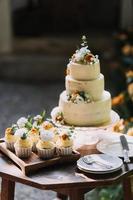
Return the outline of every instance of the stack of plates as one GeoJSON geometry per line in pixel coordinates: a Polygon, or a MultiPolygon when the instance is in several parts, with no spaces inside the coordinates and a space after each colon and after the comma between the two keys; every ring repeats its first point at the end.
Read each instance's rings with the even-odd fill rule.
{"type": "MultiPolygon", "coordinates": [[[[109,155],[121,157],[123,157],[123,153],[122,146],[120,142],[120,140],[108,140],[110,141],[105,140],[101,140],[97,145],[98,152],[99,150],[101,153],[105,153],[109,155]]],[[[129,157],[133,157],[133,139],[131,140],[130,138],[130,141],[127,137],[127,140],[129,148],[129,157]]]]}
{"type": "Polygon", "coordinates": [[[82,157],[77,161],[77,165],[79,169],[85,172],[96,174],[101,174],[110,173],[120,170],[123,164],[122,160],[120,158],[105,154],[92,154],[90,155],[89,155],[82,157]],[[90,162],[88,165],[85,161],[84,163],[84,158],[88,158],[86,159],[91,160],[93,159],[94,162],[90,162]],[[111,167],[108,167],[109,166],[111,167]]]}

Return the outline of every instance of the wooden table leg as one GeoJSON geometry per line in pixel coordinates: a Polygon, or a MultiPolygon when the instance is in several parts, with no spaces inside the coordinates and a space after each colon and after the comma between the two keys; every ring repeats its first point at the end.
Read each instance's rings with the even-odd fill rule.
{"type": "Polygon", "coordinates": [[[69,198],[67,196],[59,193],[57,193],[57,197],[61,200],[67,200],[69,198]]]}
{"type": "Polygon", "coordinates": [[[69,195],[69,199],[72,200],[84,200],[84,192],[83,192],[79,190],[74,190],[70,192],[69,195]]]}
{"type": "Polygon", "coordinates": [[[124,200],[130,200],[128,199],[133,200],[133,195],[131,189],[131,178],[130,177],[126,178],[123,182],[123,186],[124,196],[124,200]]]}
{"type": "Polygon", "coordinates": [[[1,200],[14,200],[15,185],[15,182],[8,180],[4,178],[2,178],[1,189],[1,200]]]}
{"type": "Polygon", "coordinates": [[[62,200],[67,200],[69,196],[69,200],[84,200],[84,194],[87,192],[91,191],[93,189],[85,188],[75,188],[73,189],[69,188],[65,188],[67,189],[56,190],[57,194],[57,197],[62,200]]]}

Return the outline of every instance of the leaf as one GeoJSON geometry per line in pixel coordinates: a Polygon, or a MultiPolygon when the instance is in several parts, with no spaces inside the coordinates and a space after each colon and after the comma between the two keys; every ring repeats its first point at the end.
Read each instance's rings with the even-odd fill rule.
{"type": "Polygon", "coordinates": [[[42,121],[44,121],[46,116],[46,111],[45,110],[41,113],[42,119],[42,121]]]}
{"type": "Polygon", "coordinates": [[[27,138],[27,133],[23,133],[23,136],[20,138],[24,140],[27,138]]]}

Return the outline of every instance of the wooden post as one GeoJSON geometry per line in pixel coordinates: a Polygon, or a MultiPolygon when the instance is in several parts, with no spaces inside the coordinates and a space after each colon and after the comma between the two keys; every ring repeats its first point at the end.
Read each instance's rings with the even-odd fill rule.
{"type": "Polygon", "coordinates": [[[72,190],[69,195],[69,199],[72,200],[84,200],[84,192],[81,190],[72,190]]]}
{"type": "Polygon", "coordinates": [[[14,200],[14,196],[15,186],[15,182],[10,181],[6,179],[2,178],[1,193],[1,200],[14,200]]]}
{"type": "Polygon", "coordinates": [[[11,42],[12,37],[11,30],[11,21],[10,4],[10,0],[0,0],[0,53],[3,53],[10,52],[12,48],[11,46],[12,40],[11,42]]]}
{"type": "Polygon", "coordinates": [[[123,182],[123,186],[124,196],[124,200],[130,200],[128,199],[133,200],[133,196],[131,188],[131,178],[130,177],[126,178],[123,182]]]}
{"type": "Polygon", "coordinates": [[[57,198],[59,198],[59,200],[67,200],[69,198],[67,196],[59,193],[57,193],[57,198]]]}

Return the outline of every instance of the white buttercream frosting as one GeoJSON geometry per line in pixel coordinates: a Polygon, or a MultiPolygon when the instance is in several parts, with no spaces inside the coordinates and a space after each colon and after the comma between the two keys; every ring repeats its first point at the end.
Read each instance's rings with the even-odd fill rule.
{"type": "Polygon", "coordinates": [[[88,65],[79,64],[79,63],[70,62],[67,67],[69,68],[69,72],[71,77],[76,80],[86,81],[93,80],[98,78],[100,74],[100,64],[99,59],[98,61],[90,65],[86,64],[88,65]]]}
{"type": "Polygon", "coordinates": [[[82,102],[76,104],[71,102],[67,100],[66,92],[65,90],[62,94],[61,92],[59,103],[59,107],[61,108],[65,122],[68,124],[78,126],[83,126],[96,125],[101,124],[110,120],[111,102],[111,97],[109,92],[105,91],[104,92],[102,96],[101,100],[93,102],[88,103],[82,102]]]}
{"type": "Polygon", "coordinates": [[[98,78],[90,81],[81,81],[73,79],[70,75],[67,75],[66,78],[66,82],[65,82],[67,94],[72,94],[73,92],[80,91],[84,91],[84,92],[89,94],[92,98],[94,101],[99,100],[100,100],[104,90],[104,77],[101,73],[98,78]]]}
{"type": "Polygon", "coordinates": [[[21,137],[23,137],[23,134],[28,132],[29,131],[25,128],[18,128],[20,129],[16,130],[15,135],[21,137]]]}
{"type": "Polygon", "coordinates": [[[41,128],[40,131],[40,137],[42,141],[51,141],[53,139],[54,135],[53,131],[49,130],[45,130],[41,128]]]}
{"type": "Polygon", "coordinates": [[[25,126],[28,121],[28,119],[24,117],[21,117],[17,122],[18,127],[21,128],[25,127],[25,126]]]}

